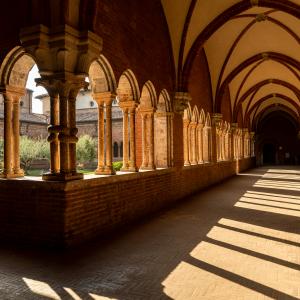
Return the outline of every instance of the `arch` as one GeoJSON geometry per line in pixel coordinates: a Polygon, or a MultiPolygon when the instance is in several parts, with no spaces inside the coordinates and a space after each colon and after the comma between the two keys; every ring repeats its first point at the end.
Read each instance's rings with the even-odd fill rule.
{"type": "Polygon", "coordinates": [[[254,92],[266,85],[271,84],[280,85],[285,87],[293,91],[299,100],[300,96],[300,91],[298,88],[291,84],[282,80],[274,79],[269,79],[260,82],[256,84],[249,89],[242,95],[237,104],[234,108],[233,119],[236,122],[238,114],[242,104],[247,98],[249,96],[254,92]]]}
{"type": "Polygon", "coordinates": [[[171,112],[171,104],[170,97],[166,89],[163,89],[160,93],[158,98],[157,107],[157,111],[160,112],[171,112]]]}
{"type": "Polygon", "coordinates": [[[199,111],[197,106],[195,105],[193,109],[191,120],[193,122],[198,123],[199,119],[199,111]]]}
{"type": "Polygon", "coordinates": [[[212,126],[211,117],[209,113],[209,111],[206,115],[205,124],[206,127],[211,127],[212,126]]]}
{"type": "Polygon", "coordinates": [[[205,119],[206,119],[204,110],[202,108],[199,115],[199,123],[204,125],[205,123],[205,119]]]}
{"type": "MultiPolygon", "coordinates": [[[[220,113],[222,97],[221,96],[224,92],[227,85],[240,73],[246,68],[254,63],[258,62],[262,62],[261,63],[265,60],[270,59],[286,65],[289,65],[299,70],[300,62],[292,58],[280,53],[272,52],[268,52],[264,53],[260,53],[249,58],[239,65],[233,70],[232,70],[224,80],[216,94],[215,103],[215,111],[220,113]]],[[[255,68],[256,66],[249,71],[251,71],[249,75],[247,74],[249,77],[251,73],[255,68]]]]}
{"type": "Polygon", "coordinates": [[[116,90],[116,82],[113,70],[107,59],[102,55],[101,54],[99,58],[98,59],[93,61],[90,66],[89,71],[90,82],[91,88],[93,93],[109,92],[115,92],[116,90]]]}
{"type": "Polygon", "coordinates": [[[157,106],[157,97],[155,88],[151,81],[147,81],[144,85],[142,89],[142,91],[140,99],[140,107],[147,108],[156,108],[157,106]]]}
{"type": "Polygon", "coordinates": [[[139,103],[140,96],[139,85],[138,87],[138,82],[133,72],[129,69],[126,69],[128,70],[124,71],[120,78],[118,83],[117,90],[118,97],[122,98],[122,101],[135,101],[133,102],[139,103]]]}
{"type": "Polygon", "coordinates": [[[27,80],[29,72],[36,63],[32,56],[25,52],[24,48],[20,47],[16,47],[10,51],[5,58],[2,63],[0,69],[0,85],[4,87],[5,85],[9,85],[20,88],[25,89],[27,80]]]}
{"type": "Polygon", "coordinates": [[[188,107],[184,110],[183,119],[186,120],[191,121],[192,116],[192,112],[191,108],[190,103],[188,103],[188,107]]]}
{"type": "Polygon", "coordinates": [[[298,105],[296,105],[295,101],[286,96],[281,94],[277,94],[273,95],[274,94],[270,94],[262,98],[258,101],[249,109],[245,112],[245,124],[248,124],[249,129],[251,127],[250,120],[251,122],[250,117],[251,115],[254,110],[259,108],[259,107],[264,101],[269,99],[275,96],[282,99],[283,100],[285,100],[291,104],[297,109],[299,115],[300,117],[300,106],[298,105]]]}
{"type": "Polygon", "coordinates": [[[185,90],[187,86],[187,80],[191,67],[199,49],[201,49],[204,43],[221,27],[230,19],[239,14],[249,9],[254,6],[265,7],[280,10],[296,17],[296,18],[300,18],[300,13],[298,5],[288,0],[276,0],[278,1],[262,0],[258,1],[254,4],[252,0],[242,0],[227,9],[208,24],[205,28],[197,37],[189,51],[185,63],[182,69],[183,62],[183,58],[179,61],[178,88],[181,90],[185,90]]]}

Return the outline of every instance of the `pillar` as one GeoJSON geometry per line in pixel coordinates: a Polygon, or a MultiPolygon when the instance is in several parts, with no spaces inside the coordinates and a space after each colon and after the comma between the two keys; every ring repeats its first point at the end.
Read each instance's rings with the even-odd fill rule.
{"type": "Polygon", "coordinates": [[[218,159],[218,153],[219,151],[217,150],[220,143],[217,141],[219,140],[217,131],[220,124],[222,120],[222,115],[220,114],[213,114],[212,117],[212,126],[211,130],[212,146],[211,152],[212,154],[211,161],[212,163],[216,163],[218,159]]]}
{"type": "Polygon", "coordinates": [[[198,164],[202,164],[203,162],[203,124],[198,124],[197,128],[198,144],[198,164]]]}
{"type": "Polygon", "coordinates": [[[112,102],[114,98],[115,100],[116,94],[109,92],[102,92],[100,93],[94,93],[93,96],[94,100],[97,102],[98,108],[98,165],[95,171],[95,175],[111,175],[115,174],[112,163],[112,102]],[[105,115],[106,119],[103,119],[105,115]]]}
{"type": "Polygon", "coordinates": [[[6,86],[1,89],[4,99],[4,169],[0,177],[5,178],[13,178],[20,177],[24,176],[24,172],[20,167],[20,152],[19,148],[20,130],[19,113],[20,99],[25,93],[24,89],[18,87],[6,86]]]}
{"type": "Polygon", "coordinates": [[[130,154],[129,171],[131,172],[135,172],[137,171],[136,162],[136,150],[135,131],[135,120],[136,106],[135,104],[129,109],[130,119],[130,154]]]}
{"type": "Polygon", "coordinates": [[[128,136],[129,136],[128,131],[128,119],[129,121],[128,112],[128,108],[126,107],[121,109],[123,110],[123,165],[121,171],[125,171],[125,172],[129,170],[129,148],[128,150],[129,145],[128,136]]]}
{"type": "Polygon", "coordinates": [[[183,137],[184,155],[184,166],[190,166],[190,149],[189,132],[189,127],[190,121],[186,119],[184,120],[183,121],[183,137]]]}
{"type": "Polygon", "coordinates": [[[191,144],[190,142],[191,147],[190,151],[191,155],[191,159],[190,161],[191,165],[197,165],[197,149],[196,151],[197,145],[197,137],[196,133],[197,123],[195,122],[191,122],[189,126],[190,128],[190,134],[191,144]]]}

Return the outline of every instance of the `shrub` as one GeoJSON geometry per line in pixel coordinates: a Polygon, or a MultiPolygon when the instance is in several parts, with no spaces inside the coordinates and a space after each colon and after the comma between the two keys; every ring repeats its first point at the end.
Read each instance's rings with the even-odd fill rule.
{"type": "Polygon", "coordinates": [[[122,161],[116,161],[118,162],[113,162],[113,167],[115,171],[120,171],[120,169],[121,169],[123,165],[122,161]]]}

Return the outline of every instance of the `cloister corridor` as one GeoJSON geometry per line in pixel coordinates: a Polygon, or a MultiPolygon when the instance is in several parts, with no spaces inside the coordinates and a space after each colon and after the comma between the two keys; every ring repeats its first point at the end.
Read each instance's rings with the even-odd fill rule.
{"type": "Polygon", "coordinates": [[[293,167],[265,167],[255,169],[238,175],[233,178],[182,201],[178,205],[124,231],[105,241],[90,243],[82,248],[61,253],[55,252],[50,253],[27,249],[17,250],[2,247],[0,251],[0,299],[7,299],[168,299],[300,299],[300,232],[299,228],[300,208],[300,169],[293,167]]]}

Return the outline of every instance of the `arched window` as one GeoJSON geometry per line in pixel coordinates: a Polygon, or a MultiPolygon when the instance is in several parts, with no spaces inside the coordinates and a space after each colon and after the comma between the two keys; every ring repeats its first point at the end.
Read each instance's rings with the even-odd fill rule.
{"type": "Polygon", "coordinates": [[[120,156],[122,159],[123,155],[123,140],[120,144],[120,156]]]}
{"type": "Polygon", "coordinates": [[[119,150],[118,143],[116,142],[114,142],[113,147],[113,154],[115,158],[119,156],[119,150]]]}

